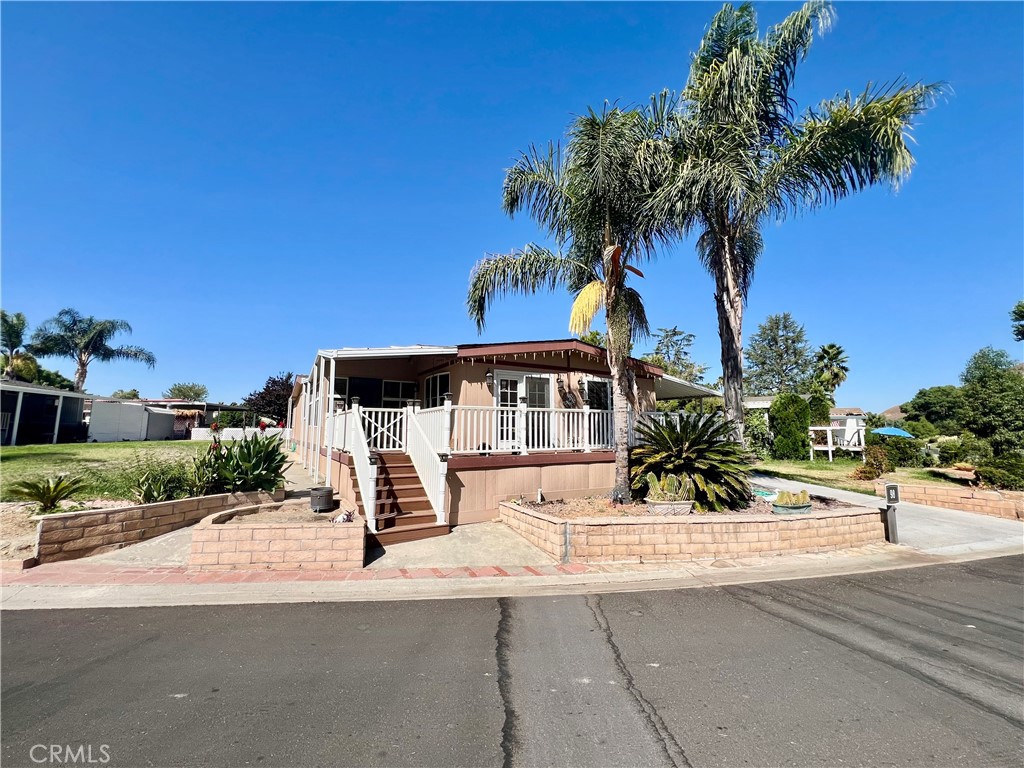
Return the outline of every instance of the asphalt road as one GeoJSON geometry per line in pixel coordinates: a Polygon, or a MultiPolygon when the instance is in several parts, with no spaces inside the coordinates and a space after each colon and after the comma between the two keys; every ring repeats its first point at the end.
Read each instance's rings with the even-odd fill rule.
{"type": "Polygon", "coordinates": [[[499,766],[991,766],[1024,764],[1024,558],[1013,557],[854,576],[726,588],[519,599],[5,612],[2,617],[2,756],[4,766],[38,765],[50,752],[33,746],[91,747],[94,764],[181,766],[499,766]]]}

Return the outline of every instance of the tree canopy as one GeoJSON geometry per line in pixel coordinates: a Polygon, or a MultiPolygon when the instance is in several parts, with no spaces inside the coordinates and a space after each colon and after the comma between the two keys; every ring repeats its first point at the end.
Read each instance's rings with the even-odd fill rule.
{"type": "Polygon", "coordinates": [[[690,349],[695,339],[694,334],[685,332],[674,326],[670,328],[657,328],[657,341],[653,351],[643,356],[643,359],[661,367],[669,374],[683,379],[692,383],[702,383],[704,374],[709,366],[694,362],[690,354],[690,349]]]}
{"type": "Polygon", "coordinates": [[[138,399],[142,398],[138,389],[133,388],[128,390],[120,389],[114,391],[111,395],[112,398],[132,400],[133,399],[138,399]]]}
{"type": "Polygon", "coordinates": [[[167,390],[162,393],[163,397],[169,399],[176,399],[199,402],[207,401],[209,394],[209,390],[205,385],[194,382],[179,382],[171,385],[167,390]]]}
{"type": "Polygon", "coordinates": [[[243,400],[243,404],[252,412],[259,416],[270,418],[278,422],[287,420],[288,403],[293,387],[294,381],[292,372],[282,372],[275,376],[270,376],[262,388],[251,393],[243,400]]]}
{"type": "Polygon", "coordinates": [[[812,373],[813,360],[810,346],[807,342],[805,328],[787,312],[768,316],[751,339],[746,351],[747,367],[747,382],[751,393],[757,395],[772,395],[787,392],[801,393],[806,389],[812,373]]]}
{"type": "Polygon", "coordinates": [[[996,456],[1024,450],[1024,374],[1007,352],[987,347],[974,354],[967,364],[961,377],[963,400],[962,420],[966,428],[978,437],[988,440],[996,456]]]}

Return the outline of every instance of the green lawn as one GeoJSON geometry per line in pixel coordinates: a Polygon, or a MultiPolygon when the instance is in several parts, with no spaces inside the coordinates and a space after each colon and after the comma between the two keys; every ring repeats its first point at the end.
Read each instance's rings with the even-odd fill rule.
{"type": "MultiPolygon", "coordinates": [[[[766,460],[755,465],[756,472],[789,480],[817,484],[839,489],[874,494],[874,482],[854,479],[851,475],[854,470],[863,464],[857,459],[837,459],[831,463],[826,460],[820,459],[815,461],[788,461],[766,460]]],[[[957,481],[948,478],[924,468],[901,468],[883,476],[883,479],[899,483],[922,483],[946,485],[957,485],[957,481]]]]}
{"type": "Polygon", "coordinates": [[[123,499],[131,498],[131,493],[125,481],[125,473],[141,461],[150,460],[160,461],[194,457],[198,450],[207,448],[210,443],[201,441],[167,441],[163,442],[138,442],[38,445],[8,447],[0,450],[0,501],[12,501],[8,486],[21,480],[45,478],[67,473],[85,478],[87,487],[73,498],[80,499],[102,498],[123,499]]]}

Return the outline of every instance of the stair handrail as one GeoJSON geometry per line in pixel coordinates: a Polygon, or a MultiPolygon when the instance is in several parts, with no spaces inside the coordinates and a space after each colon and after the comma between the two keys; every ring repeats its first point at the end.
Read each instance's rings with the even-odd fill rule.
{"type": "Polygon", "coordinates": [[[369,444],[363,426],[358,397],[352,397],[351,402],[352,417],[349,421],[350,435],[349,446],[368,529],[373,533],[377,533],[376,502],[376,493],[377,471],[376,458],[370,451],[369,444]]]}
{"type": "MultiPolygon", "coordinates": [[[[407,436],[405,449],[412,462],[439,525],[445,523],[445,498],[447,474],[447,454],[437,452],[421,422],[419,413],[420,407],[419,401],[408,401],[406,408],[407,436]]],[[[446,408],[450,409],[450,394],[446,402],[446,408]]]]}

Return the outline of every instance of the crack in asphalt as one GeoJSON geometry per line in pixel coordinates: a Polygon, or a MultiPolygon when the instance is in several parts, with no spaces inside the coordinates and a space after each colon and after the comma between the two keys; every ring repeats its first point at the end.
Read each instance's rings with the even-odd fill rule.
{"type": "Polygon", "coordinates": [[[656,734],[658,743],[668,760],[677,768],[693,768],[684,751],[677,741],[652,703],[646,699],[636,684],[632,674],[623,660],[619,647],[615,641],[611,627],[601,605],[601,595],[585,595],[586,604],[593,614],[596,622],[603,633],[607,644],[611,651],[617,668],[626,683],[624,687],[637,703],[638,710],[652,732],[656,734]]]}
{"type": "Polygon", "coordinates": [[[512,599],[507,597],[498,599],[500,618],[495,637],[499,695],[503,704],[504,718],[502,730],[501,747],[503,755],[503,768],[513,768],[515,751],[519,748],[518,729],[518,717],[512,701],[510,661],[511,650],[510,641],[512,618],[512,599]]]}

